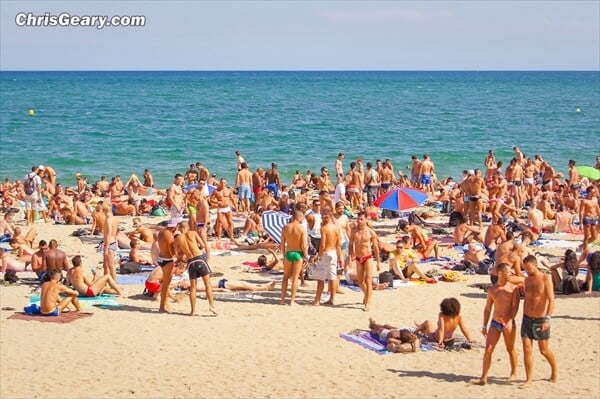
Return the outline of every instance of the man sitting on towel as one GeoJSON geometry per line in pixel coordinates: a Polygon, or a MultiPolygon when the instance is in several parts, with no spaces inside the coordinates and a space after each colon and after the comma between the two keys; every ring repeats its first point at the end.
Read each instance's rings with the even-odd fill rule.
{"type": "Polygon", "coordinates": [[[62,276],[61,270],[53,269],[45,275],[41,288],[40,313],[44,316],[57,316],[72,304],[74,305],[76,311],[80,311],[81,309],[79,302],[77,298],[78,292],[68,288],[60,283],[62,276]],[[62,298],[59,294],[66,294],[67,298],[62,298]]]}

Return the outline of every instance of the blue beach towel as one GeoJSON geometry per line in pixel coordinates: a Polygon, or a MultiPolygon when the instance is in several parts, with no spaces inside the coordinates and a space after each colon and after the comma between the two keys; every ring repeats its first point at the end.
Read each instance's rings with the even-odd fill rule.
{"type": "Polygon", "coordinates": [[[148,277],[149,273],[144,273],[140,274],[133,274],[117,275],[117,284],[122,285],[143,285],[148,277]]]}
{"type": "Polygon", "coordinates": [[[378,341],[376,339],[372,338],[369,332],[363,332],[365,331],[357,333],[341,334],[340,333],[340,337],[350,342],[352,342],[372,351],[380,355],[391,353],[392,352],[387,351],[386,347],[378,341]]]}
{"type": "MultiPolygon", "coordinates": [[[[115,295],[103,294],[96,297],[85,297],[79,296],[78,299],[83,306],[98,306],[102,307],[106,306],[111,307],[117,307],[121,305],[117,300],[118,297],[115,295]]],[[[40,295],[31,295],[30,300],[31,304],[40,304],[40,295]]]]}

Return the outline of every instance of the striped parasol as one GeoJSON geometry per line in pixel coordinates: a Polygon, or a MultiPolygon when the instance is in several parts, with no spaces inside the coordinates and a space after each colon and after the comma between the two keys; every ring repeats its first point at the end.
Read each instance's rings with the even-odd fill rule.
{"type": "Polygon", "coordinates": [[[266,211],[262,213],[261,221],[264,229],[268,234],[277,244],[281,244],[281,239],[282,231],[285,225],[289,223],[291,216],[285,213],[277,211],[266,211]]]}

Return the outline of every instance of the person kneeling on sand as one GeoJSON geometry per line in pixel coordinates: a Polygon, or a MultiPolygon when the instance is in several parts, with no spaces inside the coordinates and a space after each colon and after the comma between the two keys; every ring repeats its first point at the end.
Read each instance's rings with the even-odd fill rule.
{"type": "Polygon", "coordinates": [[[416,352],[420,346],[420,342],[416,334],[407,329],[399,329],[387,324],[378,324],[370,317],[369,322],[370,335],[384,345],[386,345],[387,350],[397,353],[401,353],[416,352]]]}
{"type": "Polygon", "coordinates": [[[41,288],[40,313],[45,316],[57,316],[71,305],[72,303],[76,312],[81,310],[79,302],[77,298],[78,292],[67,287],[60,283],[60,279],[62,278],[61,270],[53,269],[44,276],[41,288]],[[66,294],[67,298],[62,298],[59,294],[66,294]]]}
{"type": "Polygon", "coordinates": [[[438,318],[437,327],[435,322],[431,320],[427,320],[421,323],[414,322],[417,327],[415,333],[421,333],[430,340],[437,343],[440,347],[452,346],[453,340],[453,334],[458,326],[468,342],[469,343],[474,343],[460,314],[460,302],[455,298],[445,298],[440,305],[440,311],[438,318]]]}
{"type": "Polygon", "coordinates": [[[68,270],[67,274],[72,286],[78,291],[79,295],[87,297],[94,297],[104,293],[122,296],[122,293],[119,289],[115,280],[108,274],[98,278],[94,270],[92,280],[89,279],[84,273],[81,267],[82,261],[81,256],[77,255],[72,260],[73,267],[68,270]]]}
{"type": "MultiPolygon", "coordinates": [[[[163,267],[155,267],[150,273],[147,278],[145,282],[145,287],[144,294],[152,297],[153,300],[157,300],[161,294],[161,286],[163,282],[163,267]]],[[[178,262],[173,271],[173,275],[180,275],[184,272],[186,268],[186,264],[183,262],[178,262]]],[[[180,300],[172,295],[171,291],[170,289],[167,292],[168,297],[174,302],[178,302],[180,300]]],[[[169,288],[174,287],[176,285],[171,283],[169,288]]],[[[189,287],[189,281],[188,284],[189,287]]]]}

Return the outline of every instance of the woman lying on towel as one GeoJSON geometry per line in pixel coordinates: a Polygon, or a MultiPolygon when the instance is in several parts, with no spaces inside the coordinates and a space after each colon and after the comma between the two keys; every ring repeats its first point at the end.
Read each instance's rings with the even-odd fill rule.
{"type": "Polygon", "coordinates": [[[407,329],[399,329],[387,324],[378,324],[370,317],[369,322],[370,335],[384,345],[386,345],[387,350],[397,353],[401,353],[416,352],[420,346],[419,340],[416,334],[407,329]]]}

